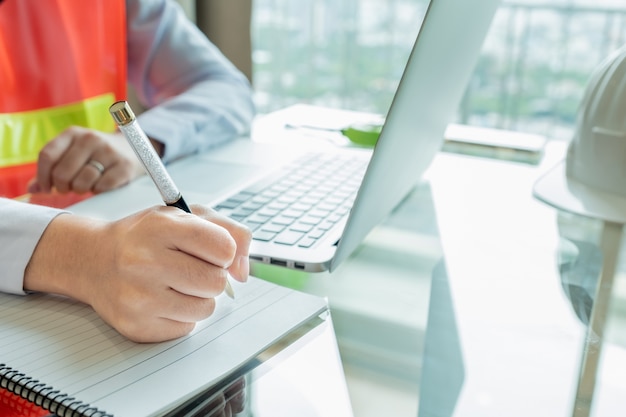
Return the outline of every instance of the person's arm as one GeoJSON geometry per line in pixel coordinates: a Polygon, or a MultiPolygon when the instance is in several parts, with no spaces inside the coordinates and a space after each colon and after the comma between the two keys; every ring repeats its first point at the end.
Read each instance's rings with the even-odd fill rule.
{"type": "Polygon", "coordinates": [[[114,222],[109,222],[87,218],[39,206],[0,199],[0,218],[11,220],[0,222],[0,234],[3,244],[0,250],[0,268],[3,272],[0,284],[1,291],[20,293],[31,291],[61,294],[89,304],[107,322],[128,338],[141,342],[161,341],[178,337],[191,332],[196,322],[211,315],[215,306],[215,297],[224,290],[228,273],[240,281],[246,281],[248,273],[248,250],[251,237],[247,229],[203,206],[192,206],[193,215],[172,207],[162,206],[150,208],[114,222]]]}
{"type": "MultiPolygon", "coordinates": [[[[233,66],[193,23],[187,19],[179,5],[170,0],[127,0],[128,77],[146,111],[137,118],[165,163],[209,148],[247,133],[254,115],[251,87],[246,77],[233,66]]],[[[29,192],[49,192],[53,187],[62,192],[71,191],[100,193],[123,185],[141,174],[143,170],[125,140],[117,133],[110,134],[71,126],[43,148],[39,156],[37,178],[29,188],[29,192]]]]}
{"type": "Polygon", "coordinates": [[[246,77],[234,67],[192,22],[187,19],[179,5],[170,0],[127,0],[129,81],[136,91],[139,101],[147,110],[137,118],[150,138],[164,144],[163,160],[167,162],[198,151],[202,151],[248,132],[254,113],[251,87],[246,77]]]}

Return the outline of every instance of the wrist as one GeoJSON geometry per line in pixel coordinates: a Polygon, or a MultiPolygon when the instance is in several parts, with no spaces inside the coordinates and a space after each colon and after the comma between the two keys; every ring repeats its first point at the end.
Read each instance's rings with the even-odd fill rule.
{"type": "Polygon", "coordinates": [[[97,276],[98,264],[103,262],[103,255],[110,252],[104,247],[105,242],[100,237],[105,226],[104,222],[91,219],[87,219],[65,213],[58,216],[50,222],[39,241],[24,272],[24,289],[28,291],[44,292],[64,295],[86,303],[91,304],[90,295],[90,284],[97,276]]]}

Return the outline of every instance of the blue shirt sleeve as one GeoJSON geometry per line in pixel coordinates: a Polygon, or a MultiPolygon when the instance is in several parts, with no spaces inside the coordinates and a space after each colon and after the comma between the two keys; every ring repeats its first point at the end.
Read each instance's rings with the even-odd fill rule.
{"type": "Polygon", "coordinates": [[[183,156],[208,149],[216,145],[248,133],[254,114],[251,86],[247,79],[206,37],[186,16],[178,4],[169,0],[127,0],[128,72],[129,83],[134,87],[140,103],[148,109],[138,117],[139,123],[150,138],[160,141],[165,145],[164,162],[169,162],[183,156]]]}

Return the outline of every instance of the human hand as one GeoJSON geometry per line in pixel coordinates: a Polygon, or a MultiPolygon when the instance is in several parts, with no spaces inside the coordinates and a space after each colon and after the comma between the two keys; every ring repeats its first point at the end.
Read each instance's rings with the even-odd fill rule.
{"type": "Polygon", "coordinates": [[[100,193],[122,186],[143,173],[143,168],[125,139],[121,133],[106,133],[82,127],[73,126],[65,130],[55,138],[48,142],[40,152],[37,163],[37,176],[29,186],[28,192],[35,193],[41,192],[48,193],[54,188],[61,193],[71,192],[82,193],[89,192],[100,193]]]}
{"type": "Polygon", "coordinates": [[[247,229],[205,207],[192,205],[193,215],[173,207],[159,206],[144,210],[115,222],[104,222],[72,215],[60,215],[50,223],[33,254],[25,272],[24,289],[67,295],[91,305],[102,318],[129,339],[140,342],[154,342],[176,338],[189,333],[198,321],[209,317],[215,309],[215,297],[224,291],[229,270],[239,281],[246,281],[248,267],[239,258],[247,257],[251,236],[247,229]]]}
{"type": "Polygon", "coordinates": [[[249,248],[252,237],[250,231],[242,225],[228,217],[221,214],[206,206],[200,205],[192,205],[191,208],[194,214],[223,227],[230,233],[237,243],[237,247],[234,259],[228,270],[231,275],[240,282],[246,282],[249,274],[249,248]]]}

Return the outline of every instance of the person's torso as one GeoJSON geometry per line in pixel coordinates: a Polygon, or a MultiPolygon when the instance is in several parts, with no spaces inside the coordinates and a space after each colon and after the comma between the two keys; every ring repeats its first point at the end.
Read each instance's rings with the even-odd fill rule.
{"type": "Polygon", "coordinates": [[[117,100],[126,99],[126,28],[124,0],[5,0],[0,3],[0,196],[14,197],[25,193],[27,182],[35,176],[38,153],[45,144],[72,124],[104,131],[114,131],[114,124],[107,111],[109,105],[117,100]]]}

